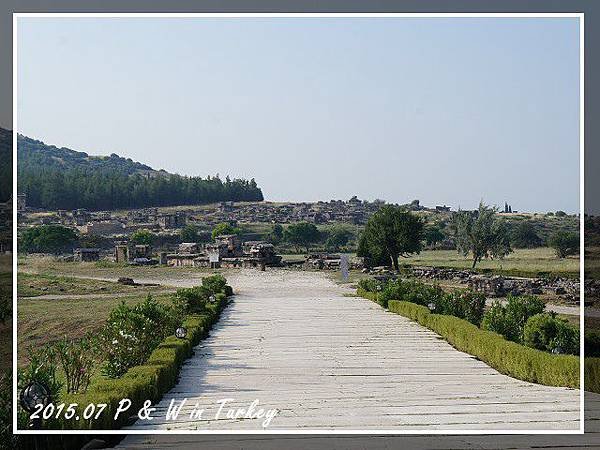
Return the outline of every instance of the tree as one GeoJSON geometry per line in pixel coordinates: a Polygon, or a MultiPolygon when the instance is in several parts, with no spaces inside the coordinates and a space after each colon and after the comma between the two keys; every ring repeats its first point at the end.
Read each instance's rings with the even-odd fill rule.
{"type": "Polygon", "coordinates": [[[134,243],[138,245],[152,245],[156,238],[156,235],[147,229],[141,229],[133,232],[130,236],[130,240],[134,243]]]}
{"type": "Polygon", "coordinates": [[[192,224],[187,224],[180,232],[180,237],[182,242],[195,243],[199,242],[200,240],[197,226],[192,224]]]}
{"type": "Polygon", "coordinates": [[[336,252],[340,250],[340,248],[348,244],[349,241],[352,236],[352,232],[346,227],[338,225],[336,225],[329,230],[327,234],[327,238],[325,242],[325,245],[328,251],[332,251],[336,252]]]}
{"type": "Polygon", "coordinates": [[[548,245],[554,249],[558,258],[564,258],[570,255],[575,254],[579,252],[580,241],[579,236],[577,233],[565,231],[558,231],[551,236],[548,240],[548,245]]]}
{"type": "Polygon", "coordinates": [[[542,244],[542,240],[536,232],[534,226],[530,222],[526,221],[522,221],[512,228],[511,233],[511,242],[514,247],[519,248],[531,248],[538,247],[542,244]]]}
{"type": "Polygon", "coordinates": [[[274,224],[268,238],[270,242],[274,244],[278,244],[282,241],[284,233],[284,232],[283,228],[281,224],[274,224]]]}
{"type": "Polygon", "coordinates": [[[76,232],[70,228],[58,225],[42,225],[32,227],[25,230],[21,237],[21,249],[28,253],[39,252],[58,254],[73,250],[78,240],[78,236],[76,232]]]}
{"type": "Polygon", "coordinates": [[[308,254],[310,245],[318,241],[320,236],[320,234],[316,226],[313,224],[305,222],[300,222],[289,225],[284,232],[284,240],[295,246],[297,253],[300,247],[305,247],[308,254]]]}
{"type": "Polygon", "coordinates": [[[241,229],[224,222],[225,223],[220,223],[215,226],[212,231],[212,236],[213,241],[217,237],[223,235],[230,235],[237,234],[237,235],[241,234],[241,229]]]}
{"type": "Polygon", "coordinates": [[[399,270],[398,257],[407,257],[414,253],[420,253],[422,246],[424,224],[423,220],[411,213],[399,207],[391,205],[387,205],[380,208],[369,220],[359,240],[357,255],[365,257],[371,264],[392,264],[395,270],[399,270]]]}
{"type": "Polygon", "coordinates": [[[471,254],[473,260],[472,269],[483,258],[503,258],[512,251],[510,244],[509,236],[505,221],[497,218],[496,212],[496,208],[492,208],[480,203],[478,210],[474,211],[459,211],[454,214],[451,222],[455,232],[457,251],[465,256],[471,254]]]}
{"type": "Polygon", "coordinates": [[[556,210],[555,216],[558,217],[565,217],[567,215],[564,211],[560,210],[558,210],[557,212],[556,210]]]}
{"type": "Polygon", "coordinates": [[[437,224],[433,224],[435,225],[430,225],[425,227],[424,232],[424,238],[427,245],[431,247],[444,240],[445,239],[445,235],[437,224]]]}

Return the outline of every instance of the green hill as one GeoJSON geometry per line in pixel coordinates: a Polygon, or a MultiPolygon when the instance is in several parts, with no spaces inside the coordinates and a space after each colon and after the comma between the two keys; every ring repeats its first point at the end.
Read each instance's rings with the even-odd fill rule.
{"type": "MultiPolygon", "coordinates": [[[[170,206],[211,203],[222,201],[263,201],[263,193],[254,180],[208,177],[204,178],[183,176],[166,172],[115,154],[108,156],[91,156],[86,153],[65,148],[60,148],[19,134],[17,139],[18,155],[18,192],[27,194],[27,204],[32,207],[44,209],[67,209],[86,208],[92,210],[107,210],[156,206],[170,206]]],[[[3,130],[2,136],[11,136],[11,131],[3,130]]],[[[10,153],[10,137],[7,151],[10,153]]]]}

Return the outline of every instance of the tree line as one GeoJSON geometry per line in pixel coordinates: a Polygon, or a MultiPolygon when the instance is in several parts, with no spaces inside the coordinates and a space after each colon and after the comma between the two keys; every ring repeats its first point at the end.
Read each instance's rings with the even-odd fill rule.
{"type": "Polygon", "coordinates": [[[75,169],[62,170],[51,167],[46,168],[20,163],[18,175],[19,191],[26,193],[28,206],[49,209],[67,209],[86,208],[92,210],[107,210],[209,203],[221,201],[263,201],[263,195],[255,180],[235,179],[228,178],[221,180],[218,176],[205,178],[197,177],[189,177],[172,174],[152,176],[139,174],[131,175],[110,171],[75,169]]]}

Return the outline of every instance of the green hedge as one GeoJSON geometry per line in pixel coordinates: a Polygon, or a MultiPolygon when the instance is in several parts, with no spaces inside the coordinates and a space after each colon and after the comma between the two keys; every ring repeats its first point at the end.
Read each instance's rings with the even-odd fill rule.
{"type": "Polygon", "coordinates": [[[146,400],[151,400],[154,404],[170,389],[176,384],[177,375],[182,364],[192,353],[193,347],[206,337],[211,327],[218,319],[221,312],[228,302],[226,294],[217,294],[215,303],[206,305],[206,312],[202,314],[194,314],[187,317],[183,324],[187,329],[187,336],[183,339],[178,339],[173,335],[166,338],[151,354],[145,364],[130,368],[120,379],[104,379],[90,386],[89,390],[83,394],[70,394],[61,399],[67,406],[71,403],[78,403],[76,416],[83,417],[83,410],[89,403],[108,403],[99,419],[81,420],[67,420],[63,418],[46,423],[47,428],[76,429],[116,429],[125,425],[131,416],[136,414],[146,400]],[[117,421],[112,420],[122,398],[129,398],[132,402],[131,406],[126,412],[121,413],[117,421]]]}
{"type": "MultiPolygon", "coordinates": [[[[500,372],[518,379],[546,385],[579,388],[579,357],[570,355],[555,355],[505,340],[501,335],[481,329],[465,320],[447,315],[432,314],[427,307],[404,301],[392,300],[388,303],[389,311],[397,313],[413,320],[439,334],[458,350],[471,354],[500,372]]],[[[584,358],[585,391],[600,393],[600,357],[584,358]]],[[[358,288],[357,295],[377,302],[377,293],[358,288]]]]}
{"type": "Polygon", "coordinates": [[[498,334],[481,329],[465,320],[447,315],[431,314],[428,308],[412,303],[393,300],[388,305],[389,310],[412,319],[432,330],[441,336],[457,349],[475,356],[500,372],[518,379],[540,384],[575,388],[579,388],[579,358],[571,355],[555,355],[528,347],[506,340],[498,334]]]}

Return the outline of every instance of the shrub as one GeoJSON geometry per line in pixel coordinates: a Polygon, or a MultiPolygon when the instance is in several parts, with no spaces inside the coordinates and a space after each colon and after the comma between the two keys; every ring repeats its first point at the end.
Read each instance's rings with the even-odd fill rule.
{"type": "Polygon", "coordinates": [[[458,290],[444,295],[440,297],[435,305],[435,310],[436,314],[443,314],[450,315],[465,319],[477,326],[481,323],[483,316],[485,304],[485,296],[481,293],[469,290],[458,290]]]}
{"type": "Polygon", "coordinates": [[[67,393],[86,392],[97,357],[98,345],[97,339],[91,336],[87,336],[78,340],[64,338],[56,343],[54,346],[58,361],[63,371],[66,384],[66,389],[67,393]]]}
{"type": "Polygon", "coordinates": [[[564,258],[579,252],[580,241],[579,236],[577,233],[565,231],[558,231],[549,237],[548,241],[548,245],[554,249],[558,258],[564,258]]]}
{"type": "Polygon", "coordinates": [[[367,278],[359,280],[358,285],[359,288],[364,290],[368,292],[376,292],[381,289],[381,282],[375,279],[371,278],[367,278]]]}
{"type": "Polygon", "coordinates": [[[203,314],[193,314],[187,317],[183,323],[188,332],[185,338],[179,339],[173,336],[166,337],[151,353],[145,363],[131,368],[120,378],[104,379],[92,384],[85,394],[70,394],[64,399],[65,403],[78,403],[77,412],[80,416],[86,404],[93,403],[108,403],[104,414],[97,420],[68,420],[63,418],[61,422],[51,425],[63,428],[100,429],[120,428],[128,419],[127,415],[122,414],[117,421],[113,421],[113,415],[120,399],[129,398],[132,402],[131,410],[135,410],[143,405],[144,401],[148,399],[155,402],[176,383],[179,368],[192,353],[194,346],[207,336],[210,328],[217,320],[221,311],[227,304],[225,294],[221,293],[216,295],[217,303],[207,305],[206,310],[203,314]]]}
{"type": "Polygon", "coordinates": [[[579,352],[579,333],[577,328],[551,314],[545,313],[533,315],[524,326],[524,343],[528,346],[540,350],[577,355],[579,352]]]}
{"type": "MultiPolygon", "coordinates": [[[[63,385],[57,376],[57,357],[53,347],[46,345],[38,348],[28,347],[29,363],[24,369],[18,369],[17,380],[17,387],[19,392],[32,382],[36,382],[45,386],[48,390],[50,394],[50,402],[57,403],[60,399],[60,393],[63,385]]],[[[18,427],[25,428],[29,421],[29,413],[19,406],[17,411],[18,427]]],[[[12,389],[7,389],[8,393],[12,393],[12,389]]]]}
{"type": "Polygon", "coordinates": [[[600,357],[600,330],[585,330],[584,342],[585,352],[585,357],[600,357]]]}
{"type": "Polygon", "coordinates": [[[427,285],[427,284],[415,281],[407,281],[405,287],[405,293],[404,298],[397,298],[399,299],[415,303],[421,305],[426,306],[431,303],[437,306],[445,294],[439,286],[435,285],[427,285]]]}
{"type": "Polygon", "coordinates": [[[211,294],[216,294],[224,291],[227,284],[226,278],[219,274],[218,274],[202,278],[202,286],[209,290],[211,294]]]}
{"type": "Polygon", "coordinates": [[[196,311],[197,312],[203,311],[211,294],[210,290],[204,286],[196,286],[191,288],[183,288],[177,289],[175,296],[175,303],[182,306],[188,312],[196,311]]]}
{"type": "Polygon", "coordinates": [[[520,340],[521,331],[518,326],[517,322],[514,317],[507,313],[506,307],[496,300],[484,315],[480,328],[502,335],[505,339],[516,342],[520,340]]]}
{"type": "MultiPolygon", "coordinates": [[[[507,341],[501,336],[495,333],[481,329],[465,320],[445,315],[431,314],[426,307],[407,302],[395,301],[389,301],[389,311],[406,316],[429,328],[444,338],[458,350],[471,354],[500,372],[519,379],[531,382],[554,386],[579,387],[579,358],[571,355],[553,355],[512,342],[507,341]]],[[[597,364],[590,364],[586,369],[587,373],[591,374],[599,369],[597,364]]]]}
{"type": "Polygon", "coordinates": [[[102,373],[108,377],[113,378],[121,377],[130,367],[142,364],[163,338],[173,332],[180,318],[178,311],[157,303],[152,297],[148,296],[145,301],[131,308],[127,306],[124,302],[116,308],[112,310],[102,333],[102,342],[106,352],[102,373]]]}
{"type": "Polygon", "coordinates": [[[529,318],[544,311],[545,305],[543,301],[535,296],[516,296],[508,295],[506,305],[503,305],[499,302],[495,302],[492,306],[485,314],[481,326],[483,329],[495,332],[503,336],[505,339],[519,343],[523,343],[523,332],[525,324],[529,318]]]}
{"type": "Polygon", "coordinates": [[[35,381],[47,387],[54,402],[58,400],[63,384],[57,377],[57,356],[53,347],[46,345],[38,348],[28,347],[29,364],[23,369],[18,369],[18,389],[21,389],[31,382],[35,381]]]}
{"type": "Polygon", "coordinates": [[[384,284],[382,286],[381,290],[377,296],[377,302],[386,309],[389,301],[390,300],[399,300],[404,299],[408,291],[408,284],[400,279],[395,280],[391,280],[384,284]]]}

